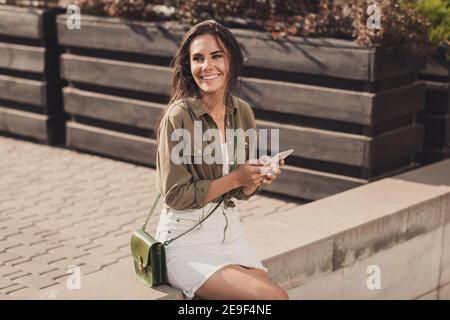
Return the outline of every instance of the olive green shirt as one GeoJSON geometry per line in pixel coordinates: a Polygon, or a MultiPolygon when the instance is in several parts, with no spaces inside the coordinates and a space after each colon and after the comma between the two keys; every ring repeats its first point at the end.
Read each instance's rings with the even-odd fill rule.
{"type": "MultiPolygon", "coordinates": [[[[211,187],[212,180],[222,177],[223,164],[219,163],[207,164],[203,159],[199,164],[198,156],[202,157],[206,147],[216,140],[206,141],[201,135],[208,129],[218,130],[216,123],[205,110],[201,99],[191,97],[176,101],[170,105],[161,121],[159,129],[159,141],[156,159],[156,185],[162,195],[167,206],[175,210],[197,209],[203,207],[207,204],[206,199],[211,187]],[[173,134],[176,129],[188,129],[191,140],[189,145],[181,150],[179,143],[184,139],[173,141],[173,134]],[[178,164],[171,160],[171,155],[175,145],[182,152],[178,154],[191,161],[183,161],[178,164]],[[194,121],[202,121],[197,123],[196,129],[197,137],[194,133],[194,121]],[[198,131],[198,123],[201,123],[202,131],[198,131]]],[[[255,117],[250,105],[241,99],[234,96],[232,106],[226,106],[225,123],[225,129],[241,129],[245,131],[249,129],[256,129],[255,117]]],[[[249,159],[249,137],[240,135],[235,140],[233,136],[226,134],[226,140],[231,159],[228,161],[235,162],[234,151],[241,154],[239,164],[249,159]],[[245,160],[241,159],[245,154],[245,160]]],[[[261,191],[261,184],[251,195],[247,195],[242,192],[243,187],[236,188],[224,194],[224,203],[226,207],[235,207],[234,202],[230,199],[247,200],[261,191]]],[[[221,199],[219,197],[211,201],[216,203],[221,199]]],[[[252,158],[256,157],[256,153],[252,153],[252,158]]],[[[256,142],[259,136],[256,131],[256,142]]],[[[210,153],[214,157],[214,151],[210,153]]]]}

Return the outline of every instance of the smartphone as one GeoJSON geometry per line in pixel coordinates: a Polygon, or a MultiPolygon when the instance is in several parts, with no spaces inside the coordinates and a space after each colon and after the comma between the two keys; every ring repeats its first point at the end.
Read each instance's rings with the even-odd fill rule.
{"type": "Polygon", "coordinates": [[[289,155],[293,153],[294,149],[290,149],[285,151],[280,152],[270,159],[267,163],[262,166],[264,167],[268,167],[272,165],[274,163],[279,164],[279,161],[286,159],[289,155]]]}

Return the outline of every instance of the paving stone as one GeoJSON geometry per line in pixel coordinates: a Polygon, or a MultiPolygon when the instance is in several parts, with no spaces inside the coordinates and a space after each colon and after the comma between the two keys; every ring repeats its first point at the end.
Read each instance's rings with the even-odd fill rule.
{"type": "Polygon", "coordinates": [[[8,239],[3,239],[5,240],[0,240],[0,252],[3,252],[10,248],[17,247],[17,246],[21,246],[21,244],[22,243],[18,242],[8,239]]]}
{"type": "Polygon", "coordinates": [[[41,235],[35,235],[24,233],[23,234],[22,232],[17,234],[9,236],[8,239],[18,242],[23,243],[21,244],[31,245],[42,241],[43,239],[41,235]]]}
{"type": "Polygon", "coordinates": [[[31,273],[39,275],[50,271],[56,268],[44,263],[37,261],[32,261],[34,260],[15,265],[14,267],[18,268],[31,273]]]}
{"type": "Polygon", "coordinates": [[[36,288],[38,289],[42,289],[50,286],[56,284],[56,281],[50,278],[44,276],[40,276],[33,274],[32,274],[13,280],[16,282],[23,285],[36,288]]]}
{"type": "Polygon", "coordinates": [[[39,299],[40,296],[42,291],[40,289],[29,287],[23,287],[21,288],[10,293],[9,292],[9,296],[15,299],[23,299],[30,300],[39,299]]]}
{"type": "Polygon", "coordinates": [[[15,267],[8,265],[1,265],[0,268],[0,275],[1,277],[5,277],[9,275],[14,274],[21,271],[22,270],[15,267]]]}
{"type": "Polygon", "coordinates": [[[16,283],[10,280],[4,278],[0,278],[0,290],[11,286],[15,285],[16,283]]]}
{"type": "Polygon", "coordinates": [[[20,234],[20,230],[8,227],[9,226],[3,227],[5,228],[0,229],[0,240],[3,239],[10,237],[17,234],[20,234]]]}
{"type": "Polygon", "coordinates": [[[41,251],[43,250],[39,250],[31,246],[27,245],[19,245],[21,246],[17,246],[7,249],[7,252],[9,252],[20,255],[25,258],[31,259],[31,257],[39,255],[45,252],[41,251]]]}
{"type": "Polygon", "coordinates": [[[19,230],[29,227],[33,226],[33,223],[29,221],[27,221],[20,219],[12,218],[7,221],[8,227],[19,230]]]}
{"type": "Polygon", "coordinates": [[[75,258],[86,254],[86,251],[73,246],[65,245],[62,246],[54,249],[49,250],[49,252],[62,257],[69,258],[75,258]]]}
{"type": "Polygon", "coordinates": [[[5,277],[13,281],[16,279],[30,274],[29,272],[22,270],[19,269],[20,271],[9,275],[5,277]]]}
{"type": "Polygon", "coordinates": [[[10,286],[0,290],[0,292],[5,294],[9,295],[14,292],[27,287],[22,284],[15,284],[12,286],[10,286]]]}
{"type": "Polygon", "coordinates": [[[65,241],[66,241],[77,238],[73,235],[66,234],[66,233],[59,232],[48,236],[43,236],[43,238],[47,241],[58,243],[65,241]]]}
{"type": "Polygon", "coordinates": [[[9,262],[22,258],[22,256],[8,252],[3,252],[1,253],[0,254],[0,261],[1,263],[5,263],[9,262]]]}
{"type": "Polygon", "coordinates": [[[63,244],[50,242],[43,240],[40,242],[32,244],[32,247],[36,248],[38,250],[42,250],[42,251],[46,252],[49,250],[63,246],[63,244]]]}
{"type": "Polygon", "coordinates": [[[49,264],[66,258],[50,253],[44,253],[46,254],[39,255],[32,258],[32,260],[34,260],[42,263],[49,264]]]}

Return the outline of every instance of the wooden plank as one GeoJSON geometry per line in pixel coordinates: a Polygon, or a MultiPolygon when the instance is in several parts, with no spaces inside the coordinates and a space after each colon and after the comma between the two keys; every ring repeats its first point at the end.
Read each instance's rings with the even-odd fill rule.
{"type": "Polygon", "coordinates": [[[425,147],[430,148],[440,148],[445,147],[450,144],[450,115],[443,116],[441,115],[433,116],[424,114],[419,116],[418,121],[425,126],[424,143],[425,147]]]}
{"type": "Polygon", "coordinates": [[[442,79],[444,81],[450,81],[450,66],[448,62],[444,61],[444,59],[438,59],[435,57],[427,56],[426,61],[425,67],[424,69],[420,71],[420,76],[424,78],[430,77],[431,76],[435,78],[438,77],[442,79]]]}
{"type": "Polygon", "coordinates": [[[46,86],[45,82],[25,79],[15,77],[0,75],[0,99],[8,100],[20,103],[24,103],[29,104],[36,106],[46,106],[46,86]]]}
{"type": "Polygon", "coordinates": [[[416,153],[422,151],[422,147],[424,132],[423,124],[412,124],[414,125],[388,132],[370,139],[372,140],[367,146],[364,167],[371,168],[387,165],[393,159],[400,159],[408,156],[412,156],[416,153]]]}
{"type": "Polygon", "coordinates": [[[392,47],[377,47],[373,49],[370,64],[370,81],[375,81],[398,77],[401,75],[418,73],[421,69],[425,68],[425,57],[420,57],[414,54],[404,46],[394,46],[392,47]]]}
{"type": "Polygon", "coordinates": [[[425,113],[432,115],[437,114],[450,114],[450,83],[439,82],[425,81],[426,89],[426,106],[425,113]]]}
{"type": "MultiPolygon", "coordinates": [[[[273,150],[270,145],[271,137],[271,130],[275,129],[279,129],[279,150],[294,149],[293,155],[304,158],[313,159],[356,166],[366,168],[371,168],[388,165],[394,159],[400,159],[409,155],[414,155],[414,153],[420,151],[423,137],[423,126],[419,124],[415,124],[410,126],[391,131],[375,137],[368,137],[360,135],[350,134],[318,129],[299,126],[289,125],[266,121],[258,120],[256,122],[258,129],[267,129],[267,137],[268,150],[273,150]],[[389,157],[386,156],[386,152],[389,152],[389,157]]],[[[262,134],[260,130],[260,138],[263,139],[262,134]]]]}
{"type": "Polygon", "coordinates": [[[106,59],[79,56],[71,54],[63,54],[61,57],[61,77],[68,80],[115,88],[119,88],[158,94],[169,95],[171,88],[171,73],[169,68],[139,63],[135,63],[106,59]]]}
{"type": "Polygon", "coordinates": [[[425,106],[424,98],[425,90],[423,83],[417,83],[405,86],[375,94],[315,86],[252,78],[243,78],[239,93],[252,107],[263,110],[294,114],[325,119],[336,120],[370,126],[391,119],[397,118],[423,110],[425,106]]]}
{"type": "Polygon", "coordinates": [[[11,109],[0,107],[0,131],[21,135],[38,139],[44,141],[48,141],[47,123],[49,118],[47,115],[43,115],[11,109]]]}
{"type": "Polygon", "coordinates": [[[177,22],[171,28],[170,33],[163,27],[165,23],[159,23],[132,21],[125,23],[122,19],[112,18],[96,17],[84,14],[82,21],[82,28],[76,32],[68,29],[66,25],[67,17],[66,13],[57,17],[56,21],[58,33],[58,41],[61,45],[85,48],[98,49],[127,52],[167,57],[172,57],[176,52],[178,43],[184,32],[177,22]],[[110,36],[114,33],[114,37],[110,36]]]}
{"type": "Polygon", "coordinates": [[[415,113],[425,109],[425,84],[418,82],[413,84],[381,92],[374,95],[373,102],[372,123],[376,124],[385,121],[399,118],[403,116],[415,113]]]}
{"type": "Polygon", "coordinates": [[[245,65],[252,67],[284,71],[298,73],[309,74],[359,80],[367,80],[369,76],[369,50],[366,48],[348,48],[329,46],[310,45],[306,43],[302,44],[288,41],[278,41],[258,38],[254,38],[238,39],[248,59],[245,65]]]}
{"type": "Polygon", "coordinates": [[[23,71],[42,73],[45,71],[45,48],[4,43],[0,43],[0,68],[23,71]]]}
{"type": "Polygon", "coordinates": [[[65,112],[73,115],[77,115],[131,126],[148,129],[153,129],[159,116],[167,105],[139,100],[91,92],[68,87],[63,88],[64,100],[64,106],[65,112]]]}
{"type": "Polygon", "coordinates": [[[81,150],[89,151],[97,154],[104,155],[120,159],[148,165],[156,166],[155,161],[154,153],[156,149],[156,140],[99,128],[94,127],[70,121],[66,123],[67,133],[66,145],[70,147],[81,150]]]}
{"type": "Polygon", "coordinates": [[[371,125],[374,94],[315,86],[276,81],[245,77],[242,81],[238,95],[248,102],[253,108],[264,110],[327,119],[336,120],[365,125],[371,125]]]}
{"type": "Polygon", "coordinates": [[[264,186],[262,190],[274,193],[286,195],[309,200],[317,200],[366,184],[366,180],[354,178],[338,175],[286,165],[283,168],[283,172],[277,179],[276,184],[272,185],[264,186]]]}
{"type": "MultiPolygon", "coordinates": [[[[268,145],[271,140],[271,130],[278,129],[280,141],[279,150],[294,149],[294,156],[357,166],[363,166],[365,162],[365,150],[370,141],[369,137],[359,135],[335,132],[326,130],[284,124],[266,121],[256,120],[257,129],[268,129],[268,145]]],[[[263,138],[260,130],[260,138],[263,138]]]]}
{"type": "Polygon", "coordinates": [[[43,25],[42,16],[44,9],[24,8],[2,5],[0,8],[0,34],[3,35],[37,39],[43,38],[43,25]]]}
{"type": "Polygon", "coordinates": [[[429,164],[449,158],[450,158],[450,146],[447,146],[449,147],[439,149],[425,148],[424,148],[423,152],[419,153],[417,156],[417,160],[421,162],[421,163],[425,165],[429,164]]]}

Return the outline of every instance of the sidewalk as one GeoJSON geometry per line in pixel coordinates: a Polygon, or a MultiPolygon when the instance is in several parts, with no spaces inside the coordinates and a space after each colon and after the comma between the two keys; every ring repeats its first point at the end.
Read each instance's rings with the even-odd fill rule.
{"type": "MultiPolygon", "coordinates": [[[[127,163],[65,149],[0,136],[0,299],[156,299],[180,292],[169,287],[160,287],[156,290],[145,287],[135,277],[129,246],[131,232],[143,222],[156,194],[154,183],[155,170],[127,163]],[[68,290],[66,284],[68,277],[67,268],[72,265],[79,266],[81,270],[81,290],[68,290]]],[[[241,220],[245,225],[268,216],[302,204],[258,195],[247,201],[237,201],[241,214],[241,220]]],[[[150,222],[150,232],[154,232],[159,216],[160,204],[150,222]]]]}

